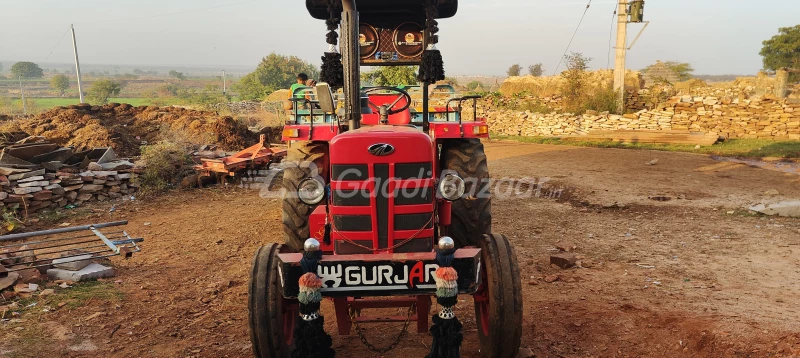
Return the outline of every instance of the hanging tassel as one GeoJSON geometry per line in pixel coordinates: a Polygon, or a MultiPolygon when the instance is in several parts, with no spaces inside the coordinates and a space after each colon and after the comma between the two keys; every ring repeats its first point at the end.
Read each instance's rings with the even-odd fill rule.
{"type": "Polygon", "coordinates": [[[344,83],[344,72],[341,53],[333,52],[325,52],[322,61],[320,77],[320,82],[328,83],[332,90],[337,90],[343,87],[344,83]]]}
{"type": "Polygon", "coordinates": [[[332,348],[332,337],[324,331],[324,317],[320,315],[320,306],[322,299],[321,288],[324,282],[315,274],[322,251],[306,251],[300,265],[306,273],[299,280],[299,291],[298,298],[300,315],[296,319],[293,335],[293,342],[294,348],[291,354],[291,358],[335,358],[335,352],[332,348]]]}
{"type": "Polygon", "coordinates": [[[335,0],[328,0],[328,9],[330,16],[326,21],[326,26],[328,30],[326,37],[326,41],[329,45],[329,50],[325,52],[322,61],[320,77],[320,82],[326,82],[334,92],[344,86],[344,71],[342,61],[342,57],[335,48],[338,42],[339,35],[336,31],[340,24],[341,20],[339,16],[340,10],[335,0]]]}
{"type": "Polygon", "coordinates": [[[442,56],[439,50],[434,48],[429,48],[423,52],[417,78],[420,82],[427,83],[433,83],[445,79],[444,65],[442,56]]]}
{"type": "MultiPolygon", "coordinates": [[[[458,287],[457,283],[458,275],[456,271],[452,267],[444,266],[436,270],[434,274],[437,289],[436,293],[437,299],[437,303],[442,306],[438,315],[433,316],[433,324],[430,330],[433,340],[431,347],[431,352],[425,358],[460,358],[460,347],[463,340],[462,325],[460,321],[456,318],[453,308],[457,304],[458,287]]],[[[448,255],[441,255],[437,254],[437,260],[441,266],[443,262],[439,258],[446,258],[448,263],[452,262],[452,252],[448,255]]]]}

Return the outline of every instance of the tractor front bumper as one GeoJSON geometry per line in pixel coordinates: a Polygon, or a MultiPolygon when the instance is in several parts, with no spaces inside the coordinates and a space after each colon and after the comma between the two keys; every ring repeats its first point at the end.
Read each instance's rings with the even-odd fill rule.
{"type": "MultiPolygon", "coordinates": [[[[324,283],[320,291],[325,297],[346,297],[412,295],[436,294],[436,286],[434,273],[438,267],[435,252],[419,253],[371,254],[345,255],[324,255],[319,263],[317,273],[324,283]]],[[[458,274],[458,291],[463,294],[474,294],[481,283],[481,250],[476,248],[465,248],[456,250],[452,266],[458,274]]],[[[288,299],[296,298],[299,292],[299,280],[303,273],[300,263],[303,256],[301,253],[278,254],[278,273],[283,296],[288,299]]]]}

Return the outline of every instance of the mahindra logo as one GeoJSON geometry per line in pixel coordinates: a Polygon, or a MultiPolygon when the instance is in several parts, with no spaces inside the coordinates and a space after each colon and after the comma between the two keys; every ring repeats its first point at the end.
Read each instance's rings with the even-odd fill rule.
{"type": "Polygon", "coordinates": [[[395,150],[395,149],[392,145],[384,143],[378,143],[371,145],[368,149],[369,153],[373,155],[380,156],[384,156],[392,154],[395,150]]]}

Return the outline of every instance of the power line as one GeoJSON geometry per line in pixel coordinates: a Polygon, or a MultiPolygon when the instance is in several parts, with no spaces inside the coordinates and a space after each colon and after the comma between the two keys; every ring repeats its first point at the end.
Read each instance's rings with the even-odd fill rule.
{"type": "Polygon", "coordinates": [[[558,64],[554,70],[553,75],[557,74],[558,69],[563,62],[564,58],[569,50],[570,47],[587,13],[589,8],[590,8],[591,2],[593,0],[589,0],[589,1],[573,34],[563,54],[560,59],[558,64]]]}
{"type": "MultiPolygon", "coordinates": [[[[613,32],[614,26],[614,21],[616,17],[617,13],[617,10],[615,9],[612,16],[611,20],[610,31],[608,49],[607,60],[607,64],[606,68],[610,68],[610,57],[612,45],[613,32]]],[[[616,8],[616,3],[615,6],[616,8]]]]}
{"type": "Polygon", "coordinates": [[[50,52],[45,59],[46,60],[48,59],[50,55],[52,55],[55,50],[60,44],[63,39],[69,31],[70,30],[68,27],[67,29],[64,33],[61,38],[58,42],[53,48],[50,52]]]}

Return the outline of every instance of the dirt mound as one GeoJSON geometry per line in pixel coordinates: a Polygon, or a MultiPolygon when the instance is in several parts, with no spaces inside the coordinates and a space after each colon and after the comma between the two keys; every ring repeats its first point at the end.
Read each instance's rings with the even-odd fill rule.
{"type": "Polygon", "coordinates": [[[79,150],[99,147],[110,146],[121,156],[137,156],[141,145],[166,140],[181,141],[198,144],[216,144],[225,150],[239,150],[257,142],[257,135],[249,131],[246,126],[227,116],[221,116],[214,113],[177,107],[132,106],[127,104],[114,104],[102,106],[80,105],[54,108],[33,118],[10,122],[0,126],[0,131],[7,133],[42,136],[62,146],[72,146],[79,150]]]}

